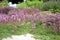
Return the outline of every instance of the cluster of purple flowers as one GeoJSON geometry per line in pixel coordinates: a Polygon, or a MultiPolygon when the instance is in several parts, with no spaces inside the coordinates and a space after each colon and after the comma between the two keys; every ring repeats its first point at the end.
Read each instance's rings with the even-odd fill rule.
{"type": "Polygon", "coordinates": [[[45,26],[46,25],[50,26],[48,27],[50,28],[55,32],[59,31],[58,32],[60,31],[60,14],[49,14],[51,15],[47,15],[44,19],[45,26]]]}
{"type": "Polygon", "coordinates": [[[40,20],[41,17],[39,13],[39,10],[34,8],[29,7],[27,8],[20,8],[22,9],[18,8],[20,9],[17,8],[17,9],[10,7],[0,7],[0,22],[10,22],[19,21],[19,22],[21,21],[25,21],[27,19],[33,21],[40,20]]]}
{"type": "Polygon", "coordinates": [[[60,14],[54,14],[46,15],[44,18],[41,14],[40,16],[40,11],[38,9],[29,7],[25,8],[18,8],[6,7],[0,7],[0,23],[5,22],[3,23],[8,22],[6,23],[11,22],[18,22],[16,23],[21,22],[25,22],[26,20],[32,23],[32,28],[36,27],[35,26],[35,22],[38,21],[42,21],[42,23],[49,26],[53,31],[60,31],[60,14]],[[42,19],[43,19],[44,20],[42,20],[42,19]]]}

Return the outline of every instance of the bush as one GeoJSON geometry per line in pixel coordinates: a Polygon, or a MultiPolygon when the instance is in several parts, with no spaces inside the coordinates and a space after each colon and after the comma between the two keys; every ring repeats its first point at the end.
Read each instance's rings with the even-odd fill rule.
{"type": "Polygon", "coordinates": [[[18,9],[19,8],[22,8],[27,6],[26,3],[22,2],[24,3],[21,3],[17,4],[18,9]]]}
{"type": "MultiPolygon", "coordinates": [[[[27,19],[31,21],[36,20],[38,20],[40,16],[39,11],[39,10],[34,8],[29,7],[25,8],[14,10],[9,11],[8,15],[12,16],[13,15],[14,15],[15,19],[17,15],[17,20],[21,19],[19,20],[22,21],[23,21],[27,19]]],[[[13,17],[13,19],[14,19],[14,18],[13,17]]]]}
{"type": "Polygon", "coordinates": [[[0,5],[0,7],[4,6],[4,3],[1,2],[0,5]]]}
{"type": "Polygon", "coordinates": [[[17,4],[18,9],[19,8],[23,7],[34,6],[38,5],[40,2],[41,1],[26,1],[28,2],[24,3],[25,2],[17,4]]]}
{"type": "Polygon", "coordinates": [[[8,6],[8,0],[3,0],[5,1],[0,2],[0,7],[3,6],[8,6]]]}
{"type": "Polygon", "coordinates": [[[43,2],[52,1],[60,1],[60,0],[43,0],[43,2]]]}
{"type": "Polygon", "coordinates": [[[1,12],[0,15],[0,20],[1,18],[0,22],[3,23],[11,23],[9,22],[14,23],[14,25],[18,24],[18,22],[22,22],[24,24],[26,21],[31,22],[31,25],[34,29],[35,25],[35,22],[39,20],[40,22],[41,17],[39,13],[39,10],[35,8],[27,7],[27,8],[15,9],[8,11],[7,14],[5,12],[1,12]],[[5,13],[5,14],[4,15],[4,13],[5,13]]]}
{"type": "Polygon", "coordinates": [[[3,3],[0,3],[0,7],[3,6],[4,6],[3,3]]]}
{"type": "Polygon", "coordinates": [[[8,14],[9,11],[14,9],[14,8],[7,6],[2,6],[4,7],[0,7],[0,13],[8,14]]]}
{"type": "Polygon", "coordinates": [[[26,5],[27,3],[27,6],[35,6],[39,4],[41,2],[37,1],[33,1],[31,2],[27,1],[26,5]]]}
{"type": "Polygon", "coordinates": [[[52,15],[47,15],[44,19],[43,25],[44,24],[50,28],[51,31],[51,28],[53,32],[60,32],[60,14],[55,14],[57,15],[54,14],[50,14],[52,15]]]}
{"type": "Polygon", "coordinates": [[[47,11],[54,11],[52,12],[60,11],[60,2],[56,1],[47,1],[49,2],[45,2],[41,4],[40,3],[40,7],[39,5],[37,6],[40,10],[47,11]]]}
{"type": "Polygon", "coordinates": [[[8,0],[5,0],[1,2],[5,5],[3,6],[8,6],[8,0]]]}

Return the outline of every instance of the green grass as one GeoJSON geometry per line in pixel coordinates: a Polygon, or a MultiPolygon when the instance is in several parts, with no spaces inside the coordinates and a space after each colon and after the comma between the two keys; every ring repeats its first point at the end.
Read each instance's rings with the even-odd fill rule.
{"type": "Polygon", "coordinates": [[[23,25],[20,24],[22,23],[18,23],[18,25],[16,29],[14,27],[12,23],[6,24],[4,24],[0,23],[0,40],[5,37],[7,37],[13,35],[19,35],[29,33],[33,34],[35,38],[41,40],[39,39],[44,40],[60,40],[60,35],[56,34],[55,34],[51,32],[47,29],[47,31],[45,33],[44,31],[42,27],[44,27],[40,24],[42,23],[37,23],[36,28],[35,27],[34,31],[30,31],[32,30],[31,25],[26,23],[23,25]]]}
{"type": "Polygon", "coordinates": [[[4,24],[6,23],[0,23],[0,39],[5,38],[3,37],[7,37],[13,35],[17,35],[29,33],[31,30],[31,26],[30,25],[25,23],[24,25],[21,25],[19,22],[17,27],[16,29],[12,23],[4,24]]]}
{"type": "Polygon", "coordinates": [[[60,35],[53,33],[49,31],[44,32],[42,29],[42,25],[38,26],[34,31],[34,32],[31,33],[36,36],[35,37],[35,38],[41,40],[60,40],[59,36],[60,38],[60,35]]]}

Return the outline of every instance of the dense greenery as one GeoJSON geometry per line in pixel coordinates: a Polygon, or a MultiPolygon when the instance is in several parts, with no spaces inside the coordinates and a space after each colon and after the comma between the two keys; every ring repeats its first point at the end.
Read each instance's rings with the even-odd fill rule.
{"type": "Polygon", "coordinates": [[[38,5],[37,8],[41,9],[39,10],[47,11],[58,12],[60,12],[60,2],[56,1],[47,1],[49,2],[45,2],[43,3],[38,5]]]}
{"type": "Polygon", "coordinates": [[[35,6],[39,4],[40,3],[42,2],[39,1],[28,1],[21,3],[17,4],[18,9],[19,8],[24,7],[35,6]]]}
{"type": "Polygon", "coordinates": [[[40,1],[28,1],[21,3],[17,4],[18,9],[19,8],[26,7],[36,7],[41,10],[46,11],[56,12],[60,12],[60,2],[58,1],[50,1],[52,0],[46,2],[40,1]]]}
{"type": "Polygon", "coordinates": [[[60,0],[42,0],[43,2],[52,1],[60,1],[60,0]]]}
{"type": "Polygon", "coordinates": [[[0,2],[0,6],[8,6],[8,0],[3,0],[5,1],[0,2]]]}
{"type": "Polygon", "coordinates": [[[51,31],[47,29],[46,32],[44,32],[42,27],[44,27],[38,22],[37,21],[36,27],[33,32],[32,30],[31,32],[32,29],[30,24],[27,24],[27,22],[23,25],[22,26],[20,22],[17,27],[18,28],[12,27],[15,26],[11,23],[8,24],[0,23],[0,40],[1,40],[1,38],[7,37],[13,35],[19,35],[23,34],[30,33],[36,36],[35,37],[35,38],[41,40],[39,39],[44,40],[60,40],[60,35],[56,34],[52,32],[49,32],[51,31]]]}

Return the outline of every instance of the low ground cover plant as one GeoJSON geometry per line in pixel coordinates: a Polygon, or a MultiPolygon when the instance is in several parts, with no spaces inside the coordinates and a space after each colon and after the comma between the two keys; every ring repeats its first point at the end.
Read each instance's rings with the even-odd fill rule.
{"type": "Polygon", "coordinates": [[[43,17],[42,15],[40,15],[40,11],[37,9],[36,8],[27,7],[27,8],[21,8],[21,9],[18,8],[18,9],[10,8],[10,7],[5,7],[5,8],[3,7],[2,9],[0,9],[2,12],[0,12],[0,23],[9,23],[10,22],[10,23],[13,23],[15,26],[14,27],[17,27],[18,24],[18,22],[22,22],[24,24],[25,22],[30,22],[31,25],[33,30],[36,27],[36,23],[38,20],[39,22],[41,21],[43,24],[46,24],[46,27],[48,25],[48,28],[50,26],[50,27],[54,32],[59,32],[60,29],[60,27],[59,27],[60,25],[59,25],[59,20],[60,20],[59,16],[60,14],[51,14],[51,15],[47,15],[43,17]],[[4,10],[6,11],[5,9],[9,9],[10,11],[7,12],[7,15],[6,12],[3,11],[4,10]],[[10,9],[9,8],[10,8],[10,9]],[[10,9],[11,9],[11,10],[10,9]],[[43,19],[43,20],[42,19],[43,19]]]}
{"type": "MultiPolygon", "coordinates": [[[[22,8],[22,9],[14,9],[14,8],[10,8],[10,7],[3,7],[3,8],[0,8],[1,11],[0,11],[0,18],[1,19],[0,22],[8,22],[9,23],[9,22],[17,22],[18,23],[18,22],[23,22],[24,24],[25,20],[29,21],[33,23],[41,18],[41,17],[39,13],[39,10],[34,8],[30,8],[29,6],[28,8],[22,8]],[[9,8],[10,8],[10,9],[9,8]],[[10,9],[11,9],[11,10],[10,9]]],[[[33,24],[34,25],[34,24],[33,24]]]]}
{"type": "MultiPolygon", "coordinates": [[[[44,23],[43,21],[44,26],[47,26],[51,29],[49,30],[51,30],[56,33],[58,32],[59,35],[60,29],[60,16],[59,18],[60,14],[50,14],[52,15],[47,15],[44,19],[44,23]]],[[[47,27],[45,27],[45,28],[46,28],[47,27]]]]}
{"type": "MultiPolygon", "coordinates": [[[[39,34],[40,35],[41,34],[41,35],[47,35],[47,34],[49,35],[51,32],[52,34],[56,34],[57,33],[57,34],[60,34],[60,14],[58,13],[58,14],[52,14],[52,13],[47,15],[48,15],[42,16],[42,14],[40,13],[40,10],[36,8],[33,7],[25,7],[25,8],[12,8],[12,7],[4,6],[4,7],[0,7],[0,29],[1,30],[0,33],[1,35],[0,36],[2,35],[2,39],[3,37],[6,37],[14,34],[23,34],[23,33],[27,33],[28,32],[28,33],[39,34]],[[43,30],[45,29],[46,31],[43,30]],[[5,29],[3,30],[3,29],[5,29]],[[44,25],[43,24],[44,24],[44,25]],[[44,27],[44,28],[43,28],[44,27]],[[5,34],[4,33],[5,33],[5,34]],[[3,35],[4,34],[4,35],[3,35]]],[[[56,38],[56,39],[58,38],[59,39],[58,37],[57,38],[53,36],[53,38],[52,39],[56,38]]],[[[43,39],[43,40],[45,40],[43,39]]]]}

